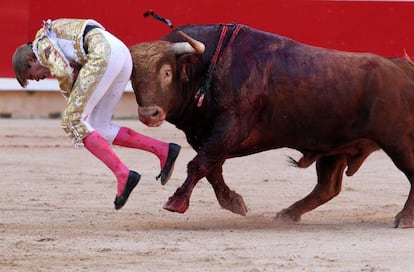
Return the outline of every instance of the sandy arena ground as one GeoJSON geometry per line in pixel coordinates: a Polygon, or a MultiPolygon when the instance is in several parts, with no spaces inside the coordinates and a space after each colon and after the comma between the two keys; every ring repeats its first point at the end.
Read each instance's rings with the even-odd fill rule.
{"type": "Polygon", "coordinates": [[[249,211],[246,217],[238,216],[220,208],[211,187],[205,179],[200,181],[193,193],[189,210],[184,214],[171,213],[161,207],[186,178],[186,164],[195,154],[186,142],[183,133],[168,123],[158,128],[148,128],[133,120],[117,120],[116,123],[136,129],[145,134],[169,141],[177,142],[183,146],[173,176],[167,185],[162,186],[154,179],[159,171],[159,163],[155,156],[142,151],[116,147],[115,150],[129,167],[138,171],[144,176],[124,208],[116,212],[113,207],[116,184],[111,172],[84,149],[75,150],[61,129],[59,120],[26,120],[0,119],[1,181],[0,216],[0,271],[243,271],[414,271],[414,229],[393,229],[393,218],[402,207],[409,191],[409,183],[383,152],[377,152],[370,156],[358,173],[349,178],[345,176],[342,194],[330,202],[304,216],[300,223],[281,223],[273,219],[276,213],[310,192],[316,181],[314,165],[305,170],[288,166],[287,155],[299,158],[299,153],[286,149],[270,151],[247,157],[229,160],[225,164],[225,178],[228,185],[243,196],[249,211]]]}

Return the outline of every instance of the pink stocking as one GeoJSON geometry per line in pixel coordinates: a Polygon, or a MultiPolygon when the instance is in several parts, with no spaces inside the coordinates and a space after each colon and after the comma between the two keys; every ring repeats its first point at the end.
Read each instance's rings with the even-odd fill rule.
{"type": "Polygon", "coordinates": [[[160,160],[160,165],[162,169],[166,163],[169,149],[169,144],[147,136],[141,134],[133,130],[126,127],[121,127],[118,133],[113,142],[114,145],[116,145],[143,150],[150,152],[157,156],[160,160]]]}
{"type": "Polygon", "coordinates": [[[117,195],[120,196],[125,187],[128,177],[129,173],[129,169],[125,165],[113,151],[111,147],[107,142],[97,131],[93,131],[84,138],[83,141],[85,148],[106,165],[115,175],[118,181],[117,186],[117,195]]]}

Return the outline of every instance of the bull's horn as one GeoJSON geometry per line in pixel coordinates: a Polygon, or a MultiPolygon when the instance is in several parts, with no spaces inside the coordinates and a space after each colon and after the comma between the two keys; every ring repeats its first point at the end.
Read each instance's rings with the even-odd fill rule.
{"type": "Polygon", "coordinates": [[[192,38],[183,32],[182,31],[178,31],[184,38],[187,42],[183,42],[173,43],[172,47],[175,53],[178,55],[186,53],[191,53],[202,54],[205,50],[205,46],[203,43],[192,38]]]}

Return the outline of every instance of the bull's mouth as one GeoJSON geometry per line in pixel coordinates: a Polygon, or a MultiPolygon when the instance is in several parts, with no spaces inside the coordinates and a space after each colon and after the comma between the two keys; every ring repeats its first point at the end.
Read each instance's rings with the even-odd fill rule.
{"type": "Polygon", "coordinates": [[[157,127],[161,125],[165,119],[166,115],[165,111],[160,107],[158,106],[147,106],[145,107],[139,107],[138,110],[139,120],[146,125],[150,127],[157,127]]]}

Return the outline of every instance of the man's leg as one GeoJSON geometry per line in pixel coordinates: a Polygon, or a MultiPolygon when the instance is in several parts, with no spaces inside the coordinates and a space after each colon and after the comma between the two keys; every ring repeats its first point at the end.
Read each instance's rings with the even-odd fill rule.
{"type": "Polygon", "coordinates": [[[83,141],[85,148],[89,151],[96,157],[100,160],[113,172],[117,179],[117,194],[114,203],[117,210],[123,207],[132,191],[138,183],[140,178],[140,175],[134,171],[130,171],[128,168],[119,158],[113,151],[111,147],[108,143],[97,131],[93,131],[84,138],[83,141]]]}
{"type": "Polygon", "coordinates": [[[143,135],[129,128],[125,127],[121,127],[112,144],[126,147],[140,149],[154,154],[159,158],[160,162],[161,171],[157,179],[161,179],[161,184],[165,185],[172,174],[176,158],[178,157],[181,148],[179,145],[172,143],[168,143],[143,135]]]}

